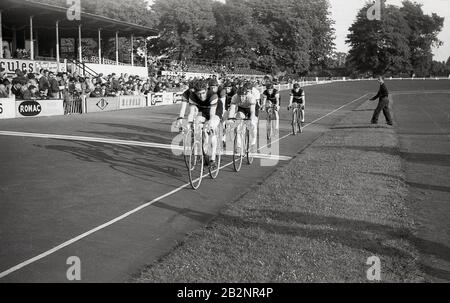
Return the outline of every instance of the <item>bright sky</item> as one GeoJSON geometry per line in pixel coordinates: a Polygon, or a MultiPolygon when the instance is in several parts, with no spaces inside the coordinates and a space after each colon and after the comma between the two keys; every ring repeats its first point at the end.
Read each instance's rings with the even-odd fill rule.
{"type": "MultiPolygon", "coordinates": [[[[329,0],[331,5],[332,19],[336,21],[335,27],[336,31],[336,39],[335,41],[337,50],[343,52],[348,52],[349,48],[345,43],[346,37],[348,34],[348,30],[352,23],[355,21],[357,13],[366,2],[366,0],[329,0]]],[[[450,56],[450,0],[416,0],[416,2],[423,4],[423,9],[426,14],[436,13],[440,16],[445,18],[443,31],[439,34],[439,39],[444,42],[444,45],[437,49],[434,49],[435,60],[442,61],[446,61],[450,56]]],[[[400,6],[402,1],[400,0],[388,0],[387,3],[400,6]]]]}

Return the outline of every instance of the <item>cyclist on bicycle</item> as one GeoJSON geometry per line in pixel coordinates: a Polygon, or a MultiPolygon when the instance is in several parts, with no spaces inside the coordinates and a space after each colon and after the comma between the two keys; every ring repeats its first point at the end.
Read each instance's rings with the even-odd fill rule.
{"type": "Polygon", "coordinates": [[[296,83],[295,83],[292,90],[290,95],[290,99],[288,109],[289,110],[291,109],[293,104],[298,106],[301,111],[302,117],[302,126],[304,126],[305,120],[305,105],[306,101],[305,92],[300,86],[300,84],[296,83]]]}
{"type": "MultiPolygon", "coordinates": [[[[257,115],[256,108],[257,102],[252,92],[252,87],[250,83],[244,83],[239,89],[237,94],[232,98],[228,119],[229,122],[232,118],[241,120],[244,119],[250,119],[250,125],[249,129],[250,135],[250,148],[253,153],[256,147],[257,135],[258,113],[257,115]]],[[[237,148],[239,149],[241,144],[240,139],[238,137],[237,148]]],[[[240,150],[235,151],[240,153],[240,150]]]]}
{"type": "Polygon", "coordinates": [[[275,113],[276,125],[276,130],[280,129],[279,128],[279,116],[278,112],[280,108],[280,95],[277,89],[275,89],[273,84],[271,83],[270,83],[266,85],[266,89],[263,93],[263,103],[265,104],[265,108],[267,113],[272,106],[273,108],[275,113]]]}
{"type": "Polygon", "coordinates": [[[212,93],[216,94],[218,97],[218,102],[216,111],[216,115],[220,118],[222,119],[225,111],[226,96],[227,94],[225,89],[221,86],[219,86],[217,79],[212,78],[210,79],[209,80],[209,89],[210,89],[212,93]]]}
{"type": "Polygon", "coordinates": [[[216,165],[215,161],[217,148],[216,132],[220,122],[220,117],[216,115],[216,111],[218,103],[218,95],[209,90],[207,81],[202,80],[198,80],[193,83],[193,92],[190,93],[188,101],[183,103],[176,126],[181,127],[185,115],[186,107],[189,106],[188,122],[189,128],[194,121],[199,124],[204,123],[204,129],[210,135],[205,138],[204,147],[205,152],[211,150],[210,159],[206,159],[206,163],[212,167],[216,165]]]}

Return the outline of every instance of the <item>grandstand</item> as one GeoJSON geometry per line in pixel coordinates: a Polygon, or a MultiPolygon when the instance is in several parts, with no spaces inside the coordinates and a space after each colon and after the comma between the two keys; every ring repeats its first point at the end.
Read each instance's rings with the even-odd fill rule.
{"type": "Polygon", "coordinates": [[[125,37],[130,40],[132,46],[136,38],[155,35],[157,31],[151,28],[122,21],[115,20],[90,13],[81,12],[81,20],[70,21],[67,17],[67,8],[58,6],[39,3],[31,0],[1,0],[0,5],[0,43],[1,49],[6,46],[12,55],[8,58],[2,58],[4,53],[0,52],[1,66],[6,69],[12,75],[17,68],[21,69],[33,67],[34,71],[38,71],[40,65],[54,72],[69,70],[77,70],[83,73],[96,74],[127,73],[144,77],[148,77],[146,59],[143,64],[138,64],[133,51],[129,52],[130,58],[124,58],[119,46],[119,37],[125,37]],[[113,40],[115,45],[115,58],[107,58],[102,48],[109,40],[113,40]],[[88,39],[93,47],[87,48],[83,45],[88,39]],[[91,55],[95,50],[95,56],[91,55]]]}

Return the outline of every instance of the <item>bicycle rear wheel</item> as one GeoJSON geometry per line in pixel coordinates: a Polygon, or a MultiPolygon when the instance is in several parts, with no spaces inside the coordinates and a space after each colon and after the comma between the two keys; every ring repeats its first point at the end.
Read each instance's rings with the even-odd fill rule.
{"type": "Polygon", "coordinates": [[[245,156],[244,144],[243,140],[242,135],[238,129],[236,129],[234,141],[233,152],[233,163],[234,169],[237,173],[241,170],[244,154],[245,156]],[[241,146],[238,151],[237,149],[238,145],[238,136],[241,136],[241,146]]]}
{"type": "Polygon", "coordinates": [[[272,118],[270,114],[268,115],[267,126],[267,142],[269,146],[271,145],[272,135],[272,118]]]}
{"type": "Polygon", "coordinates": [[[299,108],[298,111],[298,116],[297,121],[299,132],[299,133],[303,133],[303,127],[302,123],[303,119],[303,114],[301,108],[299,108]]]}
{"type": "Polygon", "coordinates": [[[188,170],[190,169],[189,161],[193,144],[194,140],[193,132],[192,129],[188,129],[184,135],[183,142],[183,154],[185,163],[188,170]]]}
{"type": "Polygon", "coordinates": [[[210,166],[208,167],[209,171],[209,174],[212,179],[216,179],[218,176],[220,171],[222,152],[223,154],[223,143],[222,145],[223,129],[221,123],[218,128],[216,139],[217,144],[215,162],[216,162],[216,166],[217,167],[213,168],[210,166]]]}
{"type": "Polygon", "coordinates": [[[189,166],[188,170],[189,180],[191,187],[196,191],[200,186],[202,181],[204,165],[204,159],[202,143],[199,141],[195,141],[192,146],[191,151],[189,157],[189,166]]]}
{"type": "Polygon", "coordinates": [[[297,113],[295,108],[293,109],[292,110],[292,127],[293,135],[295,136],[297,133],[297,120],[296,122],[297,118],[297,113]]]}
{"type": "Polygon", "coordinates": [[[250,166],[252,164],[254,159],[252,153],[251,155],[250,144],[250,132],[248,128],[246,129],[245,140],[246,152],[247,162],[250,166]]]}

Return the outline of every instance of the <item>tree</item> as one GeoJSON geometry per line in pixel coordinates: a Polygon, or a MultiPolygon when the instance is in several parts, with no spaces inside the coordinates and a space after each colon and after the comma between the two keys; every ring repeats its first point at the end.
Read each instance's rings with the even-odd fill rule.
{"type": "Polygon", "coordinates": [[[211,29],[216,25],[212,9],[212,0],[156,0],[151,7],[152,10],[157,16],[160,21],[157,28],[161,34],[152,48],[159,54],[167,54],[180,60],[192,57],[202,50],[202,46],[211,38],[211,29]]]}
{"type": "Polygon", "coordinates": [[[432,47],[443,44],[437,37],[443,26],[444,19],[435,14],[429,16],[424,14],[421,5],[410,1],[403,1],[401,8],[386,4],[382,1],[381,21],[371,21],[366,18],[366,13],[371,4],[367,5],[359,11],[356,22],[351,27],[347,42],[351,44],[350,57],[350,63],[361,72],[400,74],[409,74],[413,73],[419,76],[426,76],[430,74],[433,60],[432,47]]]}
{"type": "Polygon", "coordinates": [[[422,5],[417,3],[413,3],[409,1],[403,1],[403,5],[400,10],[409,26],[410,30],[408,38],[411,56],[411,64],[415,74],[418,75],[427,75],[432,64],[433,59],[432,48],[434,46],[439,46],[443,44],[437,37],[443,26],[444,19],[433,13],[431,16],[425,15],[422,9],[422,5]]]}
{"type": "Polygon", "coordinates": [[[382,2],[381,20],[376,20],[370,21],[367,17],[367,11],[372,5],[368,4],[359,11],[356,22],[350,28],[350,33],[346,42],[350,44],[351,48],[349,52],[349,63],[355,67],[360,73],[385,74],[393,74],[410,73],[411,68],[410,61],[410,51],[407,38],[410,34],[410,30],[408,25],[400,11],[397,7],[390,5],[386,6],[385,2],[382,2]]]}

